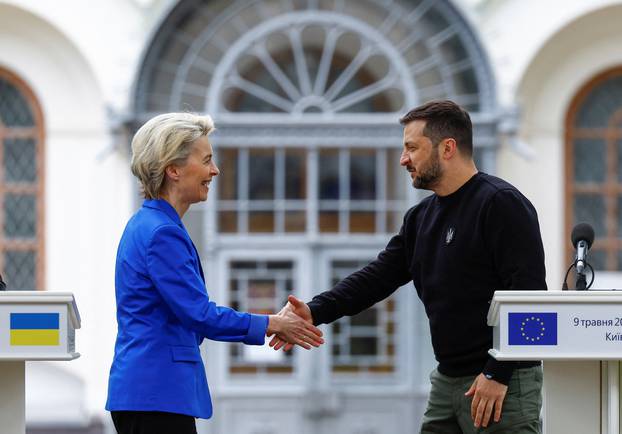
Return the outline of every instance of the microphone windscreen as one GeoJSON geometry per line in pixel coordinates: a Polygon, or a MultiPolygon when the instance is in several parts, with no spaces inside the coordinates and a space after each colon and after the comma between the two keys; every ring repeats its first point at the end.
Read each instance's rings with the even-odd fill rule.
{"type": "Polygon", "coordinates": [[[595,235],[594,230],[590,224],[586,223],[578,223],[573,229],[571,235],[571,240],[574,247],[576,248],[579,241],[584,239],[588,245],[588,249],[591,248],[595,235]]]}

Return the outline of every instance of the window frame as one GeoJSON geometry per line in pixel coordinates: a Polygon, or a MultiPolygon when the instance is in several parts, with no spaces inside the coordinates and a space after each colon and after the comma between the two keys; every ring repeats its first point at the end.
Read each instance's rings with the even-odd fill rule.
{"type": "MultiPolygon", "coordinates": [[[[409,361],[415,360],[415,347],[408,343],[408,334],[417,329],[414,316],[409,314],[419,302],[411,281],[399,288],[390,296],[381,302],[392,299],[395,307],[393,312],[395,332],[393,340],[395,347],[395,352],[393,356],[394,368],[391,372],[371,372],[367,371],[355,372],[338,372],[333,369],[332,345],[334,341],[332,324],[323,326],[326,344],[320,348],[322,369],[325,372],[323,376],[330,385],[346,389],[354,389],[365,388],[371,384],[379,386],[398,387],[411,383],[413,379],[413,372],[408,366],[409,361]]],[[[376,258],[379,252],[378,248],[369,247],[353,248],[334,247],[324,249],[320,255],[321,276],[323,276],[323,290],[332,288],[332,273],[331,264],[336,261],[371,261],[376,258]]]]}
{"type": "MultiPolygon", "coordinates": [[[[272,262],[290,261],[293,263],[292,273],[294,286],[292,294],[298,298],[307,301],[311,296],[310,287],[303,277],[312,273],[308,252],[299,249],[291,248],[269,250],[251,247],[246,249],[240,248],[229,248],[221,250],[218,256],[215,274],[216,290],[212,293],[208,287],[210,298],[220,305],[231,306],[231,297],[228,284],[232,271],[228,264],[239,261],[272,262]]],[[[243,386],[251,380],[260,384],[272,385],[294,386],[310,375],[310,351],[294,351],[291,361],[292,371],[287,373],[232,373],[230,369],[232,360],[229,348],[225,348],[218,352],[218,378],[223,379],[223,383],[230,387],[243,386]]],[[[266,346],[270,339],[266,337],[266,346]]]]}
{"type": "MultiPolygon", "coordinates": [[[[343,317],[331,324],[331,338],[332,344],[329,349],[331,360],[331,371],[333,376],[349,375],[353,376],[368,375],[393,375],[398,364],[397,360],[398,339],[401,328],[401,324],[399,320],[399,307],[392,295],[362,311],[356,315],[343,317]],[[376,348],[381,350],[374,354],[353,354],[351,350],[351,338],[371,338],[376,340],[376,348]],[[355,318],[371,310],[375,311],[377,324],[371,325],[359,325],[352,323],[355,318]],[[344,353],[334,355],[336,345],[344,353]],[[391,331],[386,330],[391,323],[391,331]],[[341,339],[336,339],[338,334],[341,339]],[[340,331],[336,332],[337,327],[340,331]]],[[[352,273],[365,267],[373,258],[361,258],[355,259],[330,259],[328,265],[331,274],[328,278],[340,281],[352,273]],[[349,262],[355,266],[342,275],[339,273],[335,274],[335,267],[344,269],[343,264],[349,262]]],[[[331,281],[330,288],[335,284],[331,281]]]]}
{"type": "MultiPolygon", "coordinates": [[[[617,199],[622,196],[622,183],[612,177],[622,169],[622,167],[617,167],[616,151],[617,141],[622,139],[622,128],[616,128],[615,120],[622,125],[622,103],[608,121],[607,127],[590,129],[575,127],[577,115],[592,92],[600,85],[610,79],[622,76],[622,66],[599,73],[584,84],[574,97],[569,107],[565,121],[565,156],[564,177],[565,181],[564,190],[565,203],[564,216],[564,233],[570,234],[574,223],[574,203],[575,195],[583,193],[591,194],[603,198],[605,205],[605,223],[606,237],[596,238],[591,250],[605,251],[605,271],[618,271],[617,255],[622,252],[621,228],[617,227],[616,217],[622,210],[618,209],[617,199]],[[602,184],[591,186],[577,186],[574,179],[574,141],[581,138],[597,138],[605,141],[605,179],[602,184]],[[607,201],[612,201],[613,205],[607,205],[607,201]]],[[[563,252],[570,261],[574,257],[575,251],[573,246],[564,238],[563,252]]]]}
{"type": "MultiPolygon", "coordinates": [[[[4,277],[5,254],[6,250],[21,251],[35,251],[35,286],[34,290],[45,290],[45,159],[45,150],[44,146],[45,140],[43,113],[39,101],[31,87],[17,74],[0,66],[0,77],[14,86],[19,91],[31,110],[34,125],[30,127],[6,127],[0,118],[0,143],[2,147],[0,151],[0,204],[4,204],[5,193],[35,193],[35,198],[37,210],[36,225],[36,236],[33,242],[21,239],[11,240],[5,238],[4,229],[4,212],[0,211],[0,254],[0,268],[3,272],[4,277]],[[33,138],[35,142],[36,167],[37,181],[31,185],[20,185],[8,186],[4,179],[4,141],[6,137],[23,138],[33,138]]],[[[7,282],[7,288],[11,290],[11,282],[7,282]]]]}

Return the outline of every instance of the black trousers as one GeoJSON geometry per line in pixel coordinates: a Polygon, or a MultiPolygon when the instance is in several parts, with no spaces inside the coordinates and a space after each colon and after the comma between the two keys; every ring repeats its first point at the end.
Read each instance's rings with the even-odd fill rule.
{"type": "Polygon", "coordinates": [[[149,411],[113,411],[111,414],[113,422],[118,434],[197,434],[195,421],[194,417],[180,414],[163,412],[149,411]]]}

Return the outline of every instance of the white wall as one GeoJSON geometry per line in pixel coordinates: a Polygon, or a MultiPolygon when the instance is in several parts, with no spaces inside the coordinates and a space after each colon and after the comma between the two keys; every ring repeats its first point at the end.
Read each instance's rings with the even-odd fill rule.
{"type": "MultiPolygon", "coordinates": [[[[131,97],[131,88],[136,70],[141,59],[141,54],[156,23],[161,19],[164,12],[174,4],[176,0],[113,0],[89,2],[74,0],[41,1],[35,0],[0,0],[0,4],[11,4],[20,9],[30,12],[62,33],[67,42],[72,46],[73,55],[77,55],[87,64],[93,78],[98,84],[103,100],[99,102],[120,111],[126,111],[131,97]]],[[[18,21],[14,26],[23,27],[23,23],[18,21]]]]}
{"type": "MultiPolygon", "coordinates": [[[[499,101],[504,106],[512,106],[520,92],[520,87],[528,68],[532,66],[544,47],[556,34],[569,26],[580,17],[609,6],[622,4],[621,0],[490,0],[478,2],[477,9],[478,22],[476,27],[489,56],[496,75],[499,101]]],[[[589,40],[592,33],[597,32],[600,25],[597,21],[595,27],[588,32],[575,35],[589,40]]]]}

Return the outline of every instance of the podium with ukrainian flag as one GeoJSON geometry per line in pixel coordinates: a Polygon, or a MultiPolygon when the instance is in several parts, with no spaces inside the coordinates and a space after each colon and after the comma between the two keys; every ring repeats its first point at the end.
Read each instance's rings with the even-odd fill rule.
{"type": "Polygon", "coordinates": [[[75,330],[80,328],[81,322],[73,294],[68,292],[18,291],[0,292],[0,418],[3,434],[25,434],[25,361],[69,361],[77,358],[81,355],[75,351],[75,330]]]}
{"type": "Polygon", "coordinates": [[[493,327],[493,348],[488,352],[498,360],[542,360],[544,371],[543,433],[547,434],[568,433],[595,434],[620,434],[620,386],[622,351],[622,291],[591,290],[587,291],[495,291],[488,314],[488,325],[493,327]]]}

